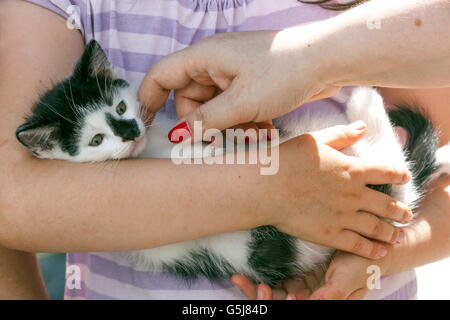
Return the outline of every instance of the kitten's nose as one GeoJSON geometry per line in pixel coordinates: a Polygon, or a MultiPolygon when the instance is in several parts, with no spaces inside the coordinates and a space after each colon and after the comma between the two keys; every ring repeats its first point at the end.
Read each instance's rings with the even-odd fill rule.
{"type": "Polygon", "coordinates": [[[107,121],[111,128],[113,132],[116,136],[121,137],[123,142],[132,141],[139,137],[141,133],[137,123],[135,119],[120,120],[114,119],[109,113],[106,116],[107,121]]]}
{"type": "Polygon", "coordinates": [[[133,141],[140,136],[140,130],[136,127],[138,126],[131,126],[126,129],[122,130],[121,134],[122,140],[123,142],[132,141],[133,141]]]}

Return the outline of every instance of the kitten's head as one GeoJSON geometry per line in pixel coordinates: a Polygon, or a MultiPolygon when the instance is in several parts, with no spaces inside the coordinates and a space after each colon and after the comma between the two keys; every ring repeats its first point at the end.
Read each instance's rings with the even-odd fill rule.
{"type": "Polygon", "coordinates": [[[104,52],[96,41],[92,40],[87,46],[82,56],[75,67],[73,74],[43,95],[24,124],[19,127],[16,132],[17,139],[38,157],[50,159],[58,159],[82,162],[87,161],[101,161],[109,159],[120,159],[138,155],[145,147],[145,127],[140,114],[140,104],[137,100],[137,91],[131,87],[125,80],[117,78],[104,52]]]}

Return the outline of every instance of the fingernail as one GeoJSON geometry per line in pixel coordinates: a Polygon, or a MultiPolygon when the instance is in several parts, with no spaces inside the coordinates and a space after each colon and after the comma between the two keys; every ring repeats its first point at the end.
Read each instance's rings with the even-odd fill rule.
{"type": "Polygon", "coordinates": [[[179,143],[191,137],[191,132],[187,122],[185,121],[176,126],[169,132],[168,137],[169,141],[173,143],[179,143]]]}
{"type": "Polygon", "coordinates": [[[264,299],[264,295],[263,291],[259,286],[257,294],[257,298],[258,300],[262,300],[264,299]]]}
{"type": "Polygon", "coordinates": [[[411,221],[414,217],[414,216],[411,210],[408,210],[407,214],[406,212],[406,217],[404,219],[403,223],[405,224],[411,221]]]}
{"type": "Polygon", "coordinates": [[[378,257],[382,257],[386,256],[387,252],[387,249],[384,247],[380,247],[378,251],[378,257]]]}
{"type": "Polygon", "coordinates": [[[411,180],[411,176],[409,172],[408,171],[404,180],[405,183],[407,183],[411,180]]]}
{"type": "Polygon", "coordinates": [[[397,237],[396,243],[400,243],[404,240],[405,236],[405,235],[404,231],[400,230],[397,237]]]}
{"type": "Polygon", "coordinates": [[[359,120],[358,121],[351,123],[349,126],[354,132],[358,133],[366,129],[366,125],[363,121],[359,120]]]}

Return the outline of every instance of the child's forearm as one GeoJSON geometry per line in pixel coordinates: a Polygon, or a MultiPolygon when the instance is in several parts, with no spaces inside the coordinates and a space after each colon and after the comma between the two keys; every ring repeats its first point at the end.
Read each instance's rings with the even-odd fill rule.
{"type": "Polygon", "coordinates": [[[257,166],[217,166],[175,165],[168,159],[139,159],[97,164],[78,164],[61,161],[38,160],[24,155],[25,159],[11,168],[6,200],[0,221],[1,239],[6,246],[29,251],[122,251],[153,247],[185,240],[258,226],[264,221],[254,208],[258,206],[251,197],[255,178],[259,176],[257,166]]]}
{"type": "Polygon", "coordinates": [[[132,160],[96,165],[34,159],[18,142],[13,134],[38,98],[37,94],[51,87],[53,82],[66,77],[84,49],[80,32],[66,28],[66,20],[41,7],[21,1],[0,1],[0,112],[0,243],[7,247],[32,251],[54,251],[123,250],[150,247],[217,233],[256,226],[261,219],[256,210],[246,210],[252,205],[250,187],[251,177],[258,179],[257,166],[221,166],[220,170],[211,166],[175,166],[168,160],[132,160]],[[241,200],[245,195],[247,201],[241,206],[241,200]],[[198,183],[198,177],[202,177],[202,184],[198,183]]]}
{"type": "Polygon", "coordinates": [[[431,193],[427,195],[420,208],[420,215],[410,226],[406,227],[405,239],[402,243],[392,246],[387,257],[387,264],[386,273],[391,274],[395,273],[433,262],[450,256],[450,177],[441,178],[436,187],[431,193]]]}

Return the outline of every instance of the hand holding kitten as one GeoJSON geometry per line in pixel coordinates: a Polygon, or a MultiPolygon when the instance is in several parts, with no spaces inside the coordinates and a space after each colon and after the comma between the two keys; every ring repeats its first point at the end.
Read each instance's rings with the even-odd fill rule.
{"type": "Polygon", "coordinates": [[[281,231],[311,242],[353,253],[371,259],[378,259],[388,254],[385,246],[368,238],[388,243],[395,243],[401,241],[404,235],[402,230],[379,218],[381,217],[404,223],[412,219],[412,213],[404,204],[385,194],[368,188],[366,184],[405,184],[409,179],[408,171],[383,164],[368,163],[358,158],[347,156],[334,149],[342,149],[351,145],[361,138],[365,131],[364,123],[357,122],[347,126],[337,126],[309,134],[305,134],[280,145],[280,167],[278,175],[264,177],[264,187],[261,194],[256,194],[259,200],[259,206],[271,215],[269,223],[281,231]]]}

